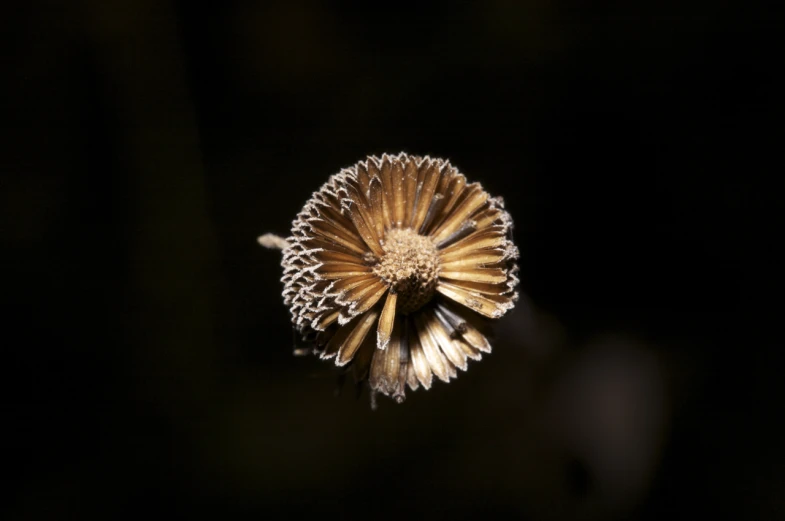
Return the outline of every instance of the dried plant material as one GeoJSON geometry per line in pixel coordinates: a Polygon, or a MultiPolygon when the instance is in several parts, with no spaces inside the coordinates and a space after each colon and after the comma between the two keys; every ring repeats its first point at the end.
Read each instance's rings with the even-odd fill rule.
{"type": "Polygon", "coordinates": [[[478,360],[492,348],[478,321],[500,317],[513,307],[516,300],[518,250],[510,240],[512,221],[500,198],[491,198],[478,183],[469,183],[447,160],[403,154],[371,157],[334,175],[310,199],[294,221],[290,238],[285,239],[268,234],[258,240],[263,246],[283,249],[283,301],[289,307],[296,332],[324,359],[333,359],[336,365],[350,367],[359,383],[367,381],[373,394],[381,393],[403,403],[406,389],[431,388],[434,376],[445,382],[457,376],[457,370],[467,370],[468,360],[478,360]]]}
{"type": "Polygon", "coordinates": [[[258,239],[259,244],[264,247],[271,249],[278,249],[282,250],[288,248],[289,246],[288,242],[283,238],[273,234],[267,234],[261,235],[258,239]]]}

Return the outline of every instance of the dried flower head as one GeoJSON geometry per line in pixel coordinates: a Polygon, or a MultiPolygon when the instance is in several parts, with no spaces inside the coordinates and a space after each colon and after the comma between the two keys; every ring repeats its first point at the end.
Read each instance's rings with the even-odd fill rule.
{"type": "Polygon", "coordinates": [[[465,371],[468,359],[477,360],[492,349],[482,329],[482,317],[498,318],[514,307],[518,251],[509,238],[512,224],[500,198],[491,198],[478,183],[467,184],[466,178],[446,160],[402,154],[369,158],[334,175],[310,199],[294,221],[291,236],[285,240],[268,235],[260,238],[262,245],[283,248],[284,300],[289,307],[296,330],[322,359],[334,359],[336,365],[351,367],[358,382],[368,381],[372,390],[403,402],[407,384],[413,391],[421,385],[429,390],[434,375],[445,382],[457,375],[457,367],[465,371]]]}

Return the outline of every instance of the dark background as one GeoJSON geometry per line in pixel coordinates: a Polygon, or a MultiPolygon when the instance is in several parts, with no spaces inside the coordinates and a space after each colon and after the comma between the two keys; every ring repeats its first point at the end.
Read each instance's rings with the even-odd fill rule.
{"type": "Polygon", "coordinates": [[[781,11],[741,2],[458,2],[414,3],[194,2],[128,1],[22,2],[5,7],[2,22],[2,229],[5,317],[2,411],[4,425],[9,519],[108,519],[160,515],[178,518],[461,519],[693,519],[719,513],[737,519],[785,518],[785,430],[782,423],[782,293],[778,290],[782,173],[781,11]],[[292,358],[289,318],[280,298],[279,254],[258,247],[255,237],[269,231],[285,234],[302,204],[331,174],[367,155],[401,151],[445,157],[494,195],[502,195],[515,221],[524,298],[498,325],[494,353],[452,382],[412,394],[402,407],[385,399],[376,413],[347,386],[336,399],[334,370],[314,358],[292,358]]]}

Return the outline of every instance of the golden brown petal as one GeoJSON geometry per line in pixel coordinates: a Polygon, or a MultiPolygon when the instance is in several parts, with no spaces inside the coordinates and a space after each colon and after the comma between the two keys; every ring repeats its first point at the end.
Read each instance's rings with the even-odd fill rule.
{"type": "Polygon", "coordinates": [[[355,382],[359,384],[368,379],[372,361],[375,351],[375,342],[373,336],[369,334],[365,338],[353,358],[351,364],[353,374],[355,382]]]}
{"type": "Polygon", "coordinates": [[[436,189],[436,193],[442,195],[446,202],[448,198],[448,194],[450,183],[454,180],[456,173],[449,161],[443,162],[440,179],[436,189]]]}
{"type": "Polygon", "coordinates": [[[393,223],[395,227],[401,227],[406,213],[406,194],[405,181],[404,166],[400,161],[396,161],[393,165],[391,174],[392,180],[392,195],[393,223]]]}
{"type": "Polygon", "coordinates": [[[388,290],[387,286],[381,282],[377,282],[372,291],[370,291],[359,298],[355,303],[350,306],[350,309],[355,313],[363,313],[375,305],[388,290]]]}
{"type": "Polygon", "coordinates": [[[477,229],[482,229],[492,225],[503,221],[503,212],[495,207],[490,207],[479,212],[473,216],[473,218],[477,224],[477,229]]]}
{"type": "Polygon", "coordinates": [[[499,268],[476,268],[474,269],[461,269],[455,270],[443,269],[440,273],[440,278],[462,281],[473,281],[491,284],[499,284],[507,281],[507,271],[499,268]]]}
{"type": "Polygon", "coordinates": [[[391,291],[387,293],[387,298],[380,317],[377,333],[377,345],[378,349],[384,349],[386,348],[391,336],[394,323],[397,298],[397,294],[391,291]]]}
{"type": "Polygon", "coordinates": [[[383,217],[385,230],[388,230],[394,226],[395,217],[394,216],[394,188],[392,180],[392,165],[388,156],[385,153],[382,157],[382,161],[380,169],[380,177],[382,184],[383,206],[383,217]]]}
{"type": "Polygon", "coordinates": [[[428,363],[434,374],[441,380],[445,382],[449,382],[449,370],[447,365],[447,361],[433,340],[425,324],[421,314],[415,314],[414,319],[415,327],[419,341],[428,363]]]}
{"type": "Polygon", "coordinates": [[[425,314],[424,320],[433,340],[439,347],[449,361],[455,366],[463,370],[467,368],[466,356],[460,348],[454,344],[449,334],[431,309],[423,313],[425,314]]]}
{"type": "MultiPolygon", "coordinates": [[[[372,219],[360,203],[355,202],[361,198],[358,194],[354,198],[346,202],[345,207],[360,236],[371,251],[378,257],[384,254],[379,241],[379,237],[376,235],[375,226],[372,219]]],[[[357,194],[356,190],[352,189],[351,193],[357,194]]]]}
{"type": "Polygon", "coordinates": [[[426,357],[417,332],[410,320],[408,330],[408,335],[410,358],[413,368],[418,380],[425,389],[430,389],[432,382],[432,372],[431,367],[426,357]]]}
{"type": "Polygon", "coordinates": [[[400,403],[405,399],[405,389],[408,361],[408,347],[401,342],[401,322],[397,320],[388,347],[384,350],[376,350],[372,363],[369,381],[372,390],[393,397],[400,403]]]}
{"type": "MultiPolygon", "coordinates": [[[[378,158],[374,156],[369,156],[366,163],[368,173],[370,178],[377,177],[381,174],[381,168],[382,166],[378,158]]],[[[382,157],[382,162],[387,155],[385,153],[382,157]]],[[[358,163],[362,165],[362,162],[358,163]]]]}
{"type": "Polygon", "coordinates": [[[413,159],[411,157],[405,165],[403,184],[404,184],[405,208],[403,219],[403,227],[410,227],[413,214],[416,202],[418,179],[418,167],[413,159]]]}
{"type": "Polygon", "coordinates": [[[365,273],[352,277],[332,281],[330,285],[326,288],[325,293],[331,295],[338,295],[355,287],[369,280],[377,278],[375,275],[365,273]]]}
{"type": "Polygon", "coordinates": [[[444,282],[440,282],[437,286],[436,290],[443,295],[458,303],[463,305],[489,318],[500,318],[507,310],[512,308],[512,304],[508,298],[501,302],[494,301],[491,295],[484,295],[477,292],[471,292],[452,284],[444,282]]]}
{"type": "MultiPolygon", "coordinates": [[[[472,324],[474,317],[470,316],[470,312],[467,308],[451,304],[445,301],[438,302],[435,308],[435,313],[449,331],[452,327],[451,336],[468,345],[471,350],[477,352],[477,358],[481,357],[478,351],[487,352],[491,352],[491,347],[485,336],[472,324]]],[[[460,347],[467,351],[465,346],[460,347]]]]}
{"type": "Polygon", "coordinates": [[[316,205],[319,211],[320,217],[345,231],[349,232],[350,235],[355,236],[353,224],[349,218],[341,212],[342,208],[340,200],[336,195],[332,195],[324,205],[316,205]]]}
{"type": "Polygon", "coordinates": [[[471,293],[473,292],[477,292],[484,295],[504,295],[510,293],[510,289],[506,285],[493,283],[481,283],[468,281],[450,280],[449,284],[467,291],[471,293]]]}
{"type": "Polygon", "coordinates": [[[477,229],[476,221],[469,219],[463,223],[460,227],[436,243],[436,247],[443,250],[452,245],[475,233],[477,229]]]}
{"type": "Polygon", "coordinates": [[[385,372],[387,350],[382,351],[377,349],[373,354],[370,369],[369,378],[369,382],[372,392],[380,392],[386,395],[387,382],[385,372]]]}
{"type": "Polygon", "coordinates": [[[427,231],[431,229],[432,224],[441,214],[445,201],[444,194],[436,193],[433,197],[431,204],[427,212],[424,220],[420,228],[420,233],[427,236],[427,231]]]}
{"type": "Polygon", "coordinates": [[[357,185],[359,192],[367,197],[369,190],[371,180],[371,176],[368,171],[370,169],[375,169],[375,164],[373,160],[369,159],[366,164],[359,162],[356,167],[357,171],[357,185]]]}
{"type": "Polygon", "coordinates": [[[397,326],[398,332],[396,335],[397,349],[399,352],[399,358],[398,379],[392,396],[400,405],[405,399],[405,391],[407,383],[409,368],[411,364],[409,358],[409,350],[408,345],[402,337],[400,321],[399,320],[397,326]]]}
{"type": "Polygon", "coordinates": [[[501,262],[506,259],[506,253],[504,249],[499,248],[494,249],[480,250],[456,258],[453,256],[451,260],[445,262],[442,255],[442,270],[456,270],[482,268],[501,262]]]}
{"type": "Polygon", "coordinates": [[[381,285],[377,277],[373,276],[368,278],[363,282],[339,294],[336,298],[337,303],[342,306],[353,306],[365,296],[376,291],[378,291],[381,285]]]}
{"type": "Polygon", "coordinates": [[[312,327],[317,330],[323,330],[335,322],[339,318],[340,311],[334,310],[335,311],[327,312],[323,313],[320,317],[314,320],[312,327]]]}
{"type": "Polygon", "coordinates": [[[342,366],[351,361],[354,355],[375,322],[378,318],[379,312],[375,310],[360,316],[359,319],[349,335],[340,347],[336,361],[336,365],[342,366]]]}
{"type": "Polygon", "coordinates": [[[482,352],[489,353],[491,352],[491,346],[485,335],[472,325],[467,323],[466,331],[461,334],[461,337],[470,345],[474,348],[482,352]]]}
{"type": "MultiPolygon", "coordinates": [[[[445,194],[445,203],[441,213],[443,217],[435,220],[432,226],[439,226],[447,216],[451,213],[453,208],[461,198],[464,193],[466,186],[466,178],[461,174],[456,174],[450,182],[447,190],[445,194]]],[[[432,236],[432,230],[428,230],[428,234],[432,236]]]]}
{"type": "Polygon", "coordinates": [[[507,241],[501,230],[491,227],[481,230],[479,230],[460,240],[443,248],[440,253],[441,258],[443,262],[447,262],[459,259],[464,256],[477,250],[498,248],[506,245],[507,241]]]}
{"type": "Polygon", "coordinates": [[[460,228],[463,224],[471,215],[476,210],[488,199],[488,194],[482,190],[480,186],[476,184],[468,189],[471,191],[467,197],[451,212],[445,220],[436,230],[431,236],[436,244],[446,238],[452,233],[460,228]]]}
{"type": "Polygon", "coordinates": [[[314,263],[343,262],[364,265],[365,261],[361,255],[350,253],[341,252],[333,250],[320,250],[309,255],[314,263]]]}
{"type": "Polygon", "coordinates": [[[342,273],[347,272],[357,272],[363,274],[372,272],[372,268],[366,265],[357,263],[338,261],[333,262],[323,262],[316,267],[314,271],[318,274],[326,279],[329,278],[329,274],[338,272],[342,273]]]}
{"type": "Polygon", "coordinates": [[[369,194],[369,198],[372,220],[374,221],[375,229],[378,237],[383,238],[385,231],[384,201],[382,183],[380,177],[375,177],[370,180],[369,194]]]}
{"type": "Polygon", "coordinates": [[[328,268],[319,272],[319,277],[325,280],[334,280],[367,275],[371,273],[365,266],[356,268],[350,266],[344,265],[344,269],[339,271],[328,268]]]}
{"type": "Polygon", "coordinates": [[[364,254],[366,250],[362,248],[345,246],[323,236],[317,235],[313,235],[306,238],[294,238],[294,240],[298,241],[300,246],[308,250],[313,250],[320,249],[341,251],[345,253],[357,253],[364,254]]]}
{"type": "Polygon", "coordinates": [[[420,232],[433,200],[435,190],[441,176],[439,165],[432,161],[427,169],[422,172],[422,181],[418,180],[418,194],[411,225],[412,229],[420,232]]]}
{"type": "Polygon", "coordinates": [[[471,359],[478,361],[482,359],[482,355],[479,349],[477,349],[472,346],[461,337],[453,339],[454,346],[455,345],[460,349],[461,349],[466,356],[471,359]]]}
{"type": "Polygon", "coordinates": [[[336,355],[343,344],[346,340],[356,324],[356,322],[350,323],[345,326],[337,328],[336,332],[328,342],[321,356],[322,359],[328,359],[332,358],[336,355]]]}
{"type": "Polygon", "coordinates": [[[407,373],[406,377],[408,385],[413,391],[419,389],[419,382],[415,370],[413,362],[410,361],[407,366],[407,373]]]}

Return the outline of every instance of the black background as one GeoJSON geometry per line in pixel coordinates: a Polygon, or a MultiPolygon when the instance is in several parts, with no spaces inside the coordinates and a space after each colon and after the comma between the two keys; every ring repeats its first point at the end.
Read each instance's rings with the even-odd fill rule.
{"type": "Polygon", "coordinates": [[[775,259],[783,237],[775,223],[782,204],[781,10],[738,2],[511,2],[359,3],[99,1],[31,3],[6,7],[2,22],[2,227],[5,315],[3,416],[11,519],[82,519],[150,516],[262,519],[303,515],[351,519],[679,519],[721,513],[741,520],[785,517],[785,431],[782,424],[782,295],[776,282],[783,266],[775,259]],[[370,154],[402,151],[448,158],[471,179],[504,198],[515,221],[524,299],[498,326],[494,353],[452,382],[414,393],[400,407],[385,399],[376,413],[347,386],[336,399],[334,370],[317,360],[292,358],[289,316],[281,301],[279,254],[258,247],[255,237],[269,231],[285,234],[302,204],[331,174],[370,154]]]}

